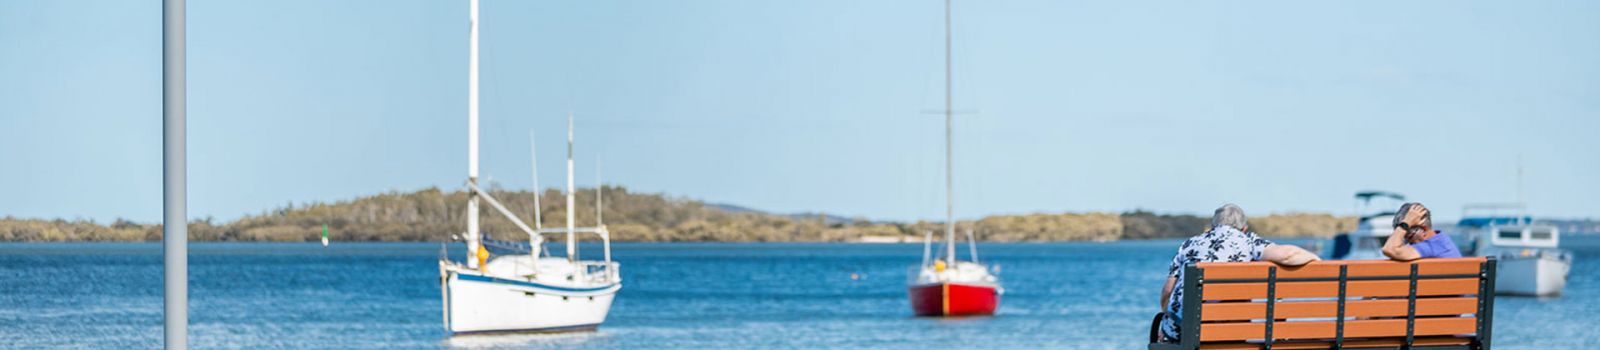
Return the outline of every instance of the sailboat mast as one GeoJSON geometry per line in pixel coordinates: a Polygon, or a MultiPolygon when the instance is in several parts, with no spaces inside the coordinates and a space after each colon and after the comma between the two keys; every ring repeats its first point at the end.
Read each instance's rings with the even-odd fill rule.
{"type": "Polygon", "coordinates": [[[951,0],[945,0],[945,75],[946,119],[945,124],[946,168],[946,225],[947,259],[950,266],[954,267],[956,262],[955,233],[955,224],[953,216],[953,118],[952,85],[952,53],[951,0]]]}
{"type": "Polygon", "coordinates": [[[567,168],[566,211],[566,221],[567,231],[566,235],[567,251],[567,256],[569,261],[576,261],[575,222],[575,202],[573,148],[573,117],[569,111],[567,142],[567,168]]]}
{"type": "Polygon", "coordinates": [[[479,166],[478,124],[479,114],[479,69],[478,65],[479,57],[479,0],[470,0],[469,51],[469,92],[468,96],[469,118],[469,185],[469,195],[467,207],[467,236],[468,256],[467,263],[470,268],[478,268],[477,256],[479,248],[479,199],[477,191],[470,188],[475,188],[479,166]]]}

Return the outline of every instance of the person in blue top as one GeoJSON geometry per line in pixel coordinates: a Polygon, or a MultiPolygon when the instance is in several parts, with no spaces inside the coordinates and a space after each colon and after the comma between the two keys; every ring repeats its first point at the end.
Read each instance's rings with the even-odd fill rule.
{"type": "Polygon", "coordinates": [[[1458,258],[1462,256],[1458,248],[1448,236],[1433,230],[1430,211],[1420,203],[1404,203],[1397,212],[1394,219],[1394,230],[1382,248],[1382,253],[1393,260],[1402,261],[1410,261],[1426,258],[1458,258]]]}

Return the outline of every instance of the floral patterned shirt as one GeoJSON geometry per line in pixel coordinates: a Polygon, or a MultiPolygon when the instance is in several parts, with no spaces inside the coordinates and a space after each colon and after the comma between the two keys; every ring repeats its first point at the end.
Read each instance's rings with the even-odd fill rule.
{"type": "Polygon", "coordinates": [[[1221,226],[1208,232],[1190,238],[1181,245],[1169,266],[1169,276],[1176,278],[1177,283],[1172,292],[1161,323],[1161,331],[1170,339],[1179,339],[1183,295],[1184,267],[1189,263],[1212,262],[1244,262],[1260,260],[1265,248],[1273,243],[1253,233],[1242,232],[1230,226],[1221,226]]]}

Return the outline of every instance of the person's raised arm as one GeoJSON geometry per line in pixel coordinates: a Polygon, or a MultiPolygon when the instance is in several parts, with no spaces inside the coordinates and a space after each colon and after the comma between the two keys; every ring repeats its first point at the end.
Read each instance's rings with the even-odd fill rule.
{"type": "Polygon", "coordinates": [[[1394,231],[1387,239],[1382,249],[1382,253],[1387,257],[1393,260],[1400,261],[1411,261],[1421,258],[1421,254],[1413,247],[1407,244],[1405,237],[1407,233],[1404,229],[1397,227],[1394,231]]]}
{"type": "Polygon", "coordinates": [[[1288,266],[1299,266],[1311,262],[1321,260],[1318,256],[1302,248],[1290,245],[1270,244],[1263,249],[1262,256],[1262,260],[1288,266]]]}

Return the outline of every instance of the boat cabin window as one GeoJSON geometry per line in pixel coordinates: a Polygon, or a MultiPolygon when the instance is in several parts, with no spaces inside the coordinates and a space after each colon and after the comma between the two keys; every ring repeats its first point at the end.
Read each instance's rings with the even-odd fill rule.
{"type": "Polygon", "coordinates": [[[1530,233],[1530,239],[1535,240],[1552,240],[1553,236],[1552,232],[1548,231],[1534,231],[1530,233]]]}
{"type": "Polygon", "coordinates": [[[1498,232],[1498,237],[1502,239],[1515,239],[1520,240],[1522,235],[1522,230],[1502,230],[1498,232]]]}

